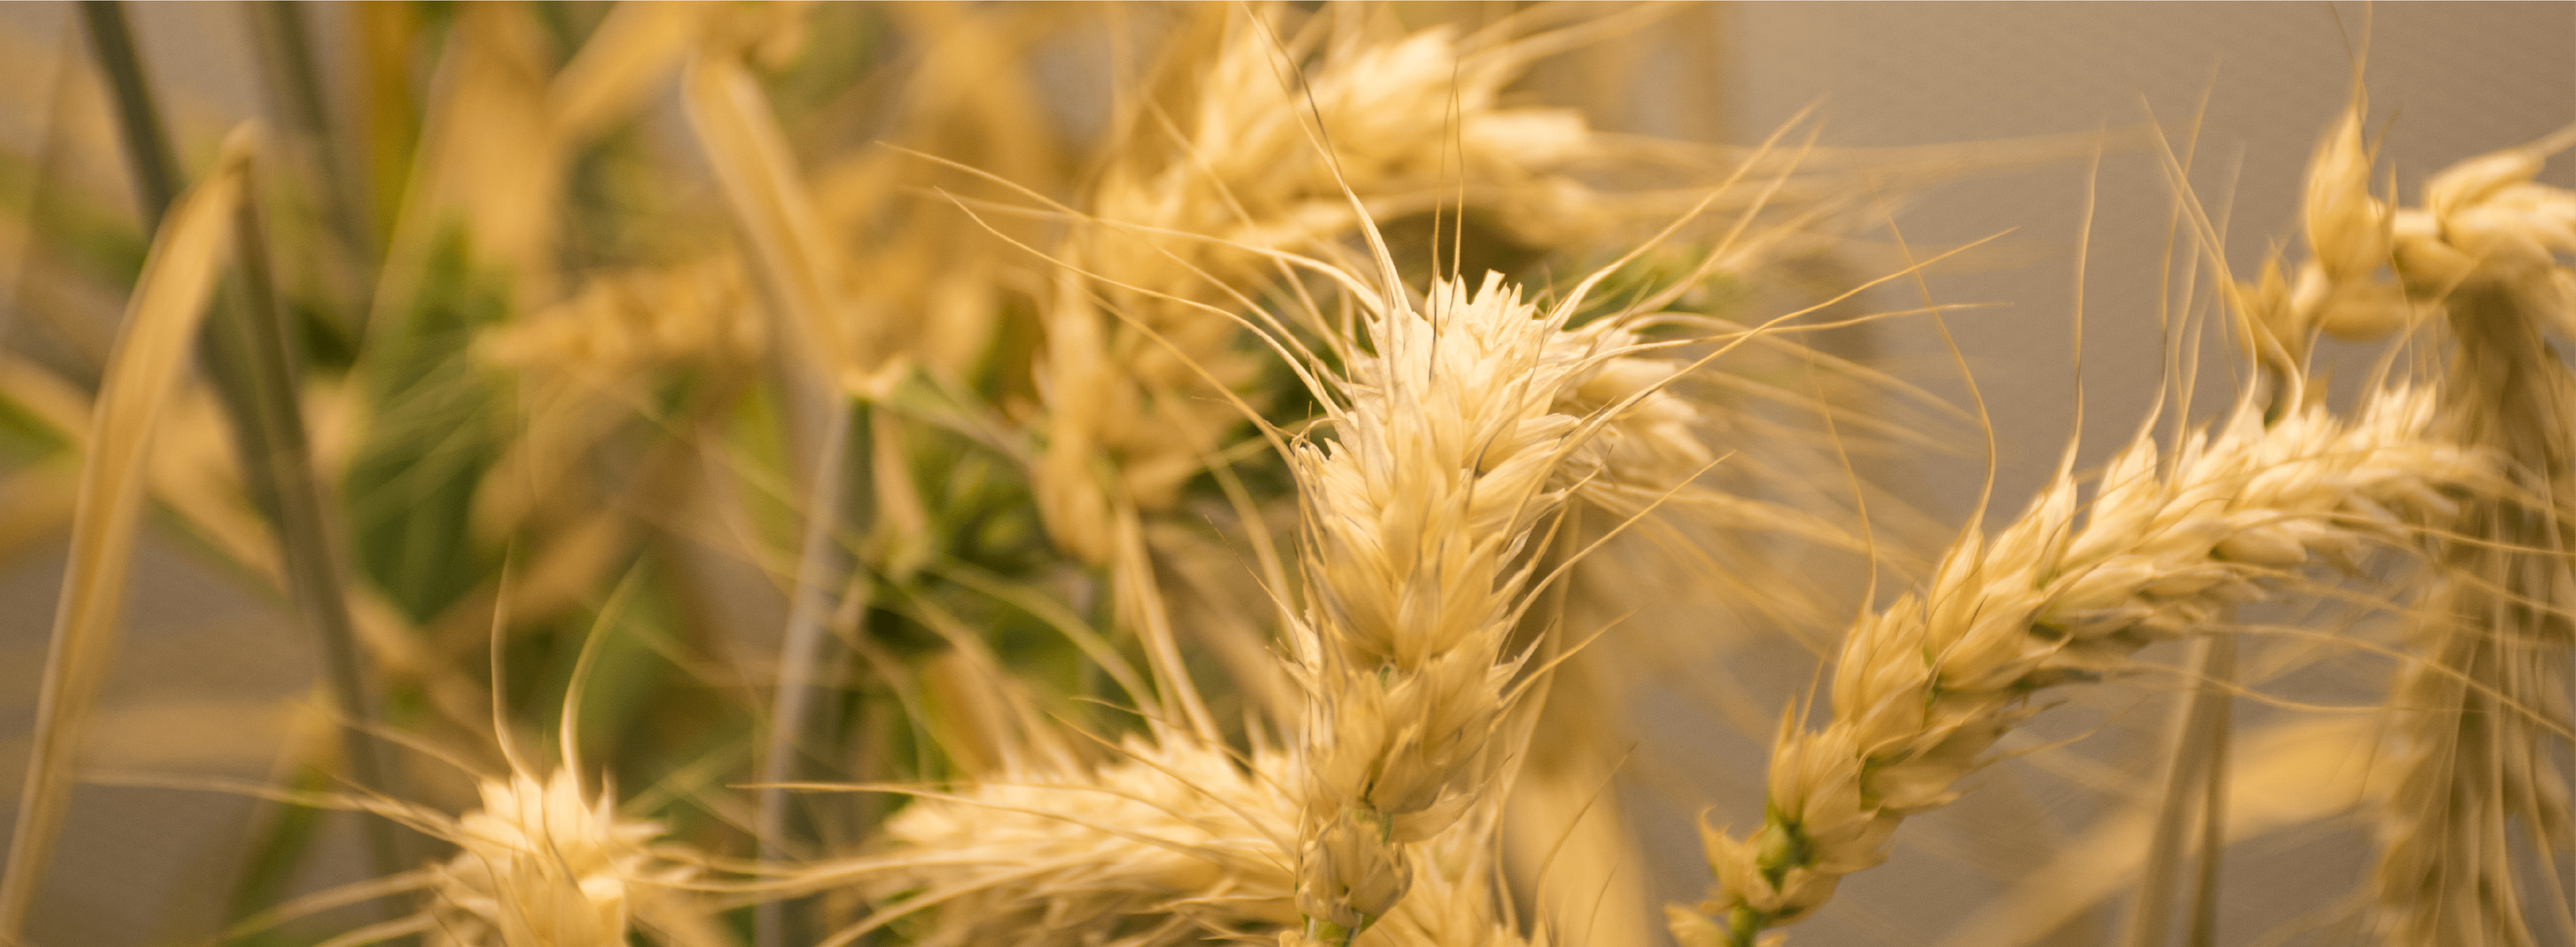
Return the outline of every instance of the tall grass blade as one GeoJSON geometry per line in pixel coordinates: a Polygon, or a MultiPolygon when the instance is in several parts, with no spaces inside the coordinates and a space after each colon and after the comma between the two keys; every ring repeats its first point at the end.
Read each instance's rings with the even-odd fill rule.
{"type": "Polygon", "coordinates": [[[155,241],[130,302],[97,404],[72,531],[70,551],[41,689],[31,759],[5,872],[0,878],[0,941],[18,942],[68,809],[82,725],[94,702],[116,643],[126,576],[143,513],[145,459],[157,418],[187,372],[187,357],[231,241],[231,227],[248,171],[249,137],[238,130],[226,142],[223,159],[209,179],[177,203],[155,241]]]}
{"type": "MultiPolygon", "coordinates": [[[[375,717],[339,567],[298,401],[297,364],[299,359],[275,285],[249,157],[242,160],[233,222],[238,274],[201,337],[204,359],[227,412],[237,443],[245,486],[276,529],[286,588],[298,614],[322,639],[327,679],[341,714],[359,725],[346,732],[350,776],[363,787],[392,793],[391,768],[379,745],[363,732],[375,717]]],[[[155,105],[120,6],[112,2],[84,3],[84,14],[115,88],[121,127],[147,217],[157,228],[160,204],[179,189],[179,170],[171,158],[167,127],[155,105]]],[[[389,823],[371,819],[369,844],[379,872],[390,873],[402,868],[398,837],[389,823]]]]}

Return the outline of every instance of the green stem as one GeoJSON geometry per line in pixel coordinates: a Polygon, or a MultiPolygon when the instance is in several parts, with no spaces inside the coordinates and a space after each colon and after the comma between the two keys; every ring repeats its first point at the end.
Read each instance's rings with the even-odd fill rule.
{"type": "Polygon", "coordinates": [[[144,77],[132,35],[120,4],[109,0],[84,0],[78,7],[99,62],[110,81],[114,95],[119,130],[135,180],[145,238],[158,231],[162,215],[178,196],[180,176],[174,152],[159,116],[158,106],[144,77]]]}
{"type": "Polygon", "coordinates": [[[1769,926],[1770,916],[1745,905],[1740,905],[1729,912],[1726,921],[1729,947],[1753,947],[1757,935],[1769,926]]]}
{"type": "Polygon", "coordinates": [[[283,0],[261,0],[246,5],[260,59],[263,64],[275,108],[300,139],[307,166],[316,179],[315,196],[342,249],[340,264],[358,272],[341,271],[348,285],[334,289],[342,298],[333,301],[348,307],[339,327],[353,340],[363,334],[356,320],[363,320],[370,307],[364,297],[373,285],[364,275],[376,267],[375,251],[365,219],[363,188],[334,144],[335,133],[327,96],[304,17],[303,4],[283,0]]]}

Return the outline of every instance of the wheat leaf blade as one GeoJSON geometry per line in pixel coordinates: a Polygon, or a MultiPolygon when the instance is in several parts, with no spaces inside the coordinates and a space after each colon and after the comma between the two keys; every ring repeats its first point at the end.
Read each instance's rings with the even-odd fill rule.
{"type": "Polygon", "coordinates": [[[68,807],[81,724],[94,701],[116,642],[126,572],[141,523],[147,474],[144,461],[157,418],[177,389],[231,241],[231,227],[250,158],[247,132],[239,129],[227,140],[221,164],[207,180],[178,200],[157,236],[129,302],[95,411],[74,515],[70,552],[41,689],[33,749],[5,874],[0,876],[0,940],[17,941],[68,807]]]}

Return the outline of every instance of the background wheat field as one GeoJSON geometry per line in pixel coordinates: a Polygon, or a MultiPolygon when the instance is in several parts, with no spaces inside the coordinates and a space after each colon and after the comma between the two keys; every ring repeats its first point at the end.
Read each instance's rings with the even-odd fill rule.
{"type": "Polygon", "coordinates": [[[2562,357],[2576,321],[2576,3],[651,3],[0,4],[0,798],[11,815],[0,944],[87,945],[1539,944],[2576,945],[2576,684],[2576,386],[2562,357]]]}

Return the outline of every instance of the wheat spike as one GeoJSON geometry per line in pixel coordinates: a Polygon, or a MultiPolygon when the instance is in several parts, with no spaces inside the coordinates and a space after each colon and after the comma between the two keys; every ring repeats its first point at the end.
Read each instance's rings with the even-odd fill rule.
{"type": "Polygon", "coordinates": [[[2453,348],[2443,435],[2500,456],[2518,489],[2512,494],[2475,500],[2449,525],[2437,572],[2416,611],[2418,653],[2391,685],[2399,780],[2380,825],[2383,852],[2376,876],[2384,930],[2392,942],[2434,945],[2535,943],[2524,914],[2526,899],[2550,897],[2560,936],[2576,936],[2564,894],[2525,888],[2507,851],[2523,833],[2549,854],[2562,849],[2569,818],[2569,789],[2554,746],[2570,725],[2568,656],[2576,635],[2568,616],[2576,606],[2576,573],[2568,559],[2576,543],[2567,505],[2576,493],[2576,459],[2564,441],[2576,417],[2576,382],[2547,338],[2576,331],[2576,276],[2554,257],[2576,251],[2576,193],[2533,183],[2547,148],[2530,146],[2470,159],[2430,179],[2424,208],[2396,211],[2394,262],[2408,298],[2417,309],[2446,314],[2453,348]]]}
{"type": "Polygon", "coordinates": [[[658,824],[618,816],[610,792],[589,799],[568,767],[545,779],[515,770],[507,779],[486,779],[478,786],[484,806],[455,820],[449,837],[462,851],[431,869],[428,942],[437,947],[608,947],[625,944],[636,912],[653,887],[677,884],[691,874],[687,866],[662,862],[648,843],[663,832],[658,824]]]}
{"type": "Polygon", "coordinates": [[[1507,653],[1507,640],[1529,601],[1535,566],[1525,558],[1572,490],[1602,473],[1597,424],[1607,412],[1562,413],[1601,372],[1606,358],[1563,331],[1583,293],[1543,313],[1492,273],[1473,291],[1462,281],[1437,282],[1420,310],[1399,300],[1364,317],[1368,352],[1352,355],[1330,443],[1299,443],[1293,457],[1305,513],[1305,566],[1312,607],[1289,630],[1294,673],[1308,693],[1300,906],[1310,921],[1349,933],[1363,930],[1402,900],[1411,879],[1405,846],[1436,836],[1487,802],[1504,752],[1495,742],[1522,657],[1507,653]]]}
{"type": "MultiPolygon", "coordinates": [[[[2429,178],[2421,207],[2397,207],[2368,189],[2374,154],[2362,143],[2363,102],[2357,94],[2321,143],[2308,168],[2303,219],[2311,255],[2292,282],[2274,260],[2258,282],[2237,287],[2239,307],[2284,357],[2301,359],[2317,332],[2369,340],[2437,320],[2448,325],[2452,365],[2439,432],[2452,443],[2492,454],[2515,483],[2515,493],[2474,498],[2446,523],[2436,570],[2415,606],[2416,655],[2391,685],[2398,782],[2384,809],[2376,882],[2386,936],[2406,944],[2531,944],[2520,883],[2508,857],[2508,819],[2517,817],[2542,839],[2561,839],[2569,808],[2566,778],[2549,758],[2548,733],[2566,731],[2571,572],[2565,505],[2576,490],[2576,465],[2562,441],[2576,417],[2576,385],[2546,337],[2576,333],[2576,271],[2558,263],[2558,254],[2576,253],[2576,193],[2533,181],[2549,153],[2576,139],[2575,127],[2539,143],[2468,159],[2429,178]]],[[[2565,935],[2576,936],[2563,897],[2556,912],[2565,935]]]]}
{"type": "MultiPolygon", "coordinates": [[[[1209,8],[1221,22],[1199,24],[1184,35],[1215,33],[1212,56],[1183,41],[1166,69],[1198,74],[1191,98],[1142,110],[1086,203],[1094,225],[1078,230],[1062,257],[1102,280],[1061,278],[1047,305],[1048,338],[1039,370],[1049,454],[1037,474],[1041,509],[1058,544],[1089,562],[1107,563],[1112,554],[1109,493],[1148,511],[1168,508],[1203,462],[1193,444],[1214,442],[1240,419],[1230,404],[1202,395],[1209,384],[1241,389],[1258,377],[1259,357],[1241,348],[1236,324],[1207,309],[1237,306],[1283,277],[1264,250],[1324,251],[1362,223],[1342,186],[1386,211],[1426,211],[1461,170],[1516,194],[1563,194],[1541,171],[1589,152],[1588,132],[1573,111],[1502,107],[1498,92],[1528,61],[1527,43],[1472,42],[1443,27],[1389,39],[1341,29],[1328,41],[1273,36],[1274,10],[1245,15],[1209,8]],[[1318,59],[1293,76],[1291,63],[1312,51],[1318,59]],[[1094,465],[1106,459],[1115,477],[1104,485],[1094,465]],[[1464,153],[1445,158],[1453,131],[1464,153]],[[1173,424],[1195,433],[1170,437],[1173,424]]],[[[1567,215],[1515,215],[1529,229],[1563,241],[1584,228],[1554,225],[1567,215]]]]}
{"type": "Polygon", "coordinates": [[[2495,472],[2484,455],[2445,444],[2430,434],[2435,404],[2426,390],[2381,392],[2350,424],[2307,408],[2264,428],[2253,410],[2241,410],[2209,441],[2190,440],[2163,472],[2153,442],[2142,436],[2106,469],[2088,521],[2078,529],[2075,485],[2062,477],[2021,518],[1991,540],[1971,533],[1942,560],[1929,587],[1864,620],[1851,631],[1836,663],[1829,724],[1810,732],[1787,722],[1772,755],[1764,826],[1749,840],[1708,829],[1704,836],[1717,881],[1697,920],[1682,912],[1675,934],[1693,942],[1749,944],[1758,930],[1803,919],[1828,900],[1840,878],[1883,861],[1889,836],[1903,819],[1955,799],[1958,780],[1983,765],[1994,742],[2031,711],[2025,702],[2034,691],[2063,682],[2099,678],[2148,642],[2190,634],[2209,624],[2222,604],[2263,597],[2265,583],[2313,560],[2342,562],[2372,543],[2406,541],[2409,519],[2444,521],[2459,508],[2443,489],[2489,483],[2495,472]]]}

